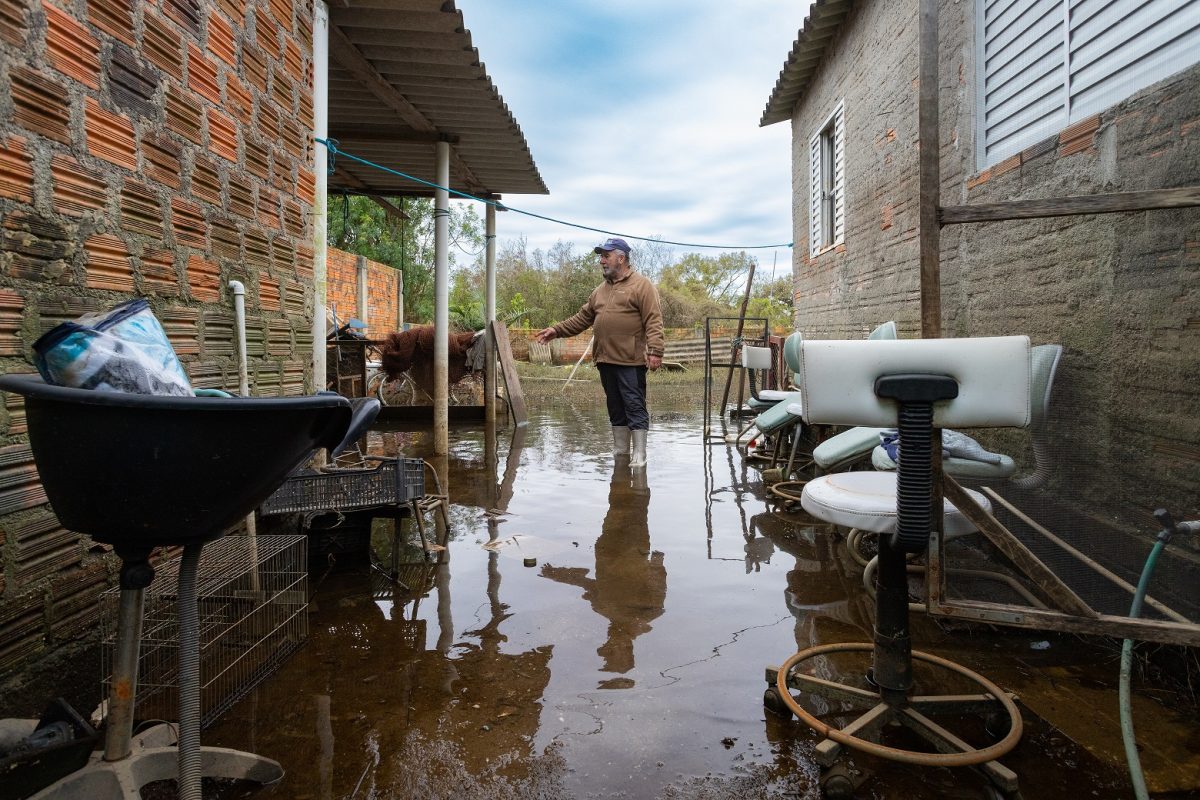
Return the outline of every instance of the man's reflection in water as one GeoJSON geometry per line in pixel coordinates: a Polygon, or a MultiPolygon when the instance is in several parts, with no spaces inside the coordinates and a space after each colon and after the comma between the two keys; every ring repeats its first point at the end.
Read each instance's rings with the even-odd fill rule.
{"type": "MultiPolygon", "coordinates": [[[[546,566],[541,574],[558,582],[580,587],[595,612],[609,620],[607,639],[596,651],[603,659],[602,672],[623,674],[635,667],[633,640],[652,629],[651,622],[663,613],[666,588],[666,573],[661,552],[651,551],[647,515],[650,493],[644,469],[631,470],[627,459],[616,459],[610,485],[609,508],[595,546],[595,577],[589,577],[587,569],[546,566]]],[[[634,685],[631,679],[615,678],[600,684],[600,688],[628,688],[634,685]]]]}

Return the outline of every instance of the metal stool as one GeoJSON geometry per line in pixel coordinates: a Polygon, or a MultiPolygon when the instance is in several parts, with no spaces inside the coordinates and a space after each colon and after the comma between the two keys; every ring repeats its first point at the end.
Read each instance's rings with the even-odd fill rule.
{"type": "MultiPolygon", "coordinates": [[[[952,424],[958,427],[1025,426],[1029,420],[1029,341],[1024,336],[991,339],[805,342],[801,352],[805,414],[811,423],[886,426],[899,422],[902,452],[898,473],[860,473],[863,483],[838,491],[839,476],[819,477],[806,485],[801,501],[808,512],[826,521],[845,525],[870,520],[872,529],[880,531],[879,570],[874,643],[827,644],[798,652],[768,674],[767,706],[792,712],[826,739],[817,746],[817,760],[825,770],[821,785],[829,797],[848,797],[857,786],[852,775],[836,766],[844,746],[890,760],[929,766],[974,766],[1003,794],[1014,795],[1018,790],[1016,774],[994,761],[1018,744],[1023,724],[1012,697],[981,675],[937,656],[911,650],[905,553],[925,551],[932,527],[932,438],[936,428],[952,424]],[[815,658],[846,652],[872,652],[874,692],[803,673],[797,668],[815,658]],[[975,713],[1008,718],[1008,734],[992,745],[977,749],[930,718],[940,713],[975,713]],[[983,690],[979,694],[913,695],[913,659],[966,679],[983,690]],[[802,707],[792,695],[791,689],[865,709],[865,713],[843,728],[832,727],[802,707]],[[932,747],[933,753],[889,746],[873,740],[888,723],[902,724],[932,747]],[[896,499],[885,507],[876,501],[889,490],[896,499]]],[[[958,510],[942,506],[955,527],[958,510]]]]}
{"type": "Polygon", "coordinates": [[[178,777],[180,797],[199,800],[201,776],[271,783],[283,777],[278,762],[240,751],[200,746],[198,623],[195,577],[203,544],[219,537],[261,503],[294,467],[318,447],[336,445],[346,433],[351,417],[349,402],[338,396],[258,399],[186,398],[126,394],[49,386],[33,375],[0,375],[0,389],[24,395],[31,447],[45,491],[62,525],[113,546],[122,561],[117,639],[103,755],[34,796],[38,799],[136,800],[146,783],[178,777]],[[148,555],[157,546],[185,547],[179,576],[180,658],[179,690],[180,728],[177,747],[169,746],[171,738],[161,725],[135,740],[132,728],[145,589],[154,578],[148,555]]]}

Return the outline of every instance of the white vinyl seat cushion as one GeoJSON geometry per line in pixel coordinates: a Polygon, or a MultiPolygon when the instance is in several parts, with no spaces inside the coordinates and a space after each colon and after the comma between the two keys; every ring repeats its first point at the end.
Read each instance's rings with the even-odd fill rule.
{"type": "Polygon", "coordinates": [[[759,390],[758,395],[761,400],[778,402],[787,399],[796,393],[794,391],[774,390],[766,389],[768,390],[759,390]]]}
{"type": "MultiPolygon", "coordinates": [[[[806,483],[800,503],[810,515],[823,521],[845,527],[881,533],[892,533],[896,530],[897,473],[864,471],[841,473],[819,477],[806,483]]],[[[976,532],[975,526],[952,504],[944,500],[944,515],[943,532],[947,537],[976,532]]],[[[967,490],[982,509],[990,513],[991,507],[986,497],[975,491],[967,490]]]]}

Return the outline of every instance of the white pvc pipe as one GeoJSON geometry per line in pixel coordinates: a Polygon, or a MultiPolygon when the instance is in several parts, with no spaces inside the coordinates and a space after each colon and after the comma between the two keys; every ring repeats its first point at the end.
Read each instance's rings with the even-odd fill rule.
{"type": "Polygon", "coordinates": [[[449,281],[448,277],[449,261],[449,173],[450,147],[447,142],[439,141],[436,146],[436,183],[438,187],[435,197],[435,299],[434,368],[434,402],[433,419],[434,455],[448,455],[448,349],[449,315],[448,305],[449,281]]]}
{"type": "MultiPolygon", "coordinates": [[[[314,146],[315,196],[313,211],[313,272],[314,310],[312,322],[313,346],[312,361],[314,390],[325,389],[326,360],[327,250],[327,221],[328,155],[326,146],[318,144],[314,146]]],[[[313,104],[314,110],[313,127],[314,137],[325,140],[328,136],[328,82],[329,62],[328,49],[329,15],[327,4],[322,0],[314,0],[313,49],[313,104]]]]}
{"type": "Polygon", "coordinates": [[[243,283],[237,280],[231,280],[228,285],[233,294],[235,321],[235,331],[237,342],[239,381],[239,394],[243,397],[249,397],[248,366],[248,358],[246,332],[245,301],[245,288],[243,283]]]}
{"type": "Polygon", "coordinates": [[[496,318],[496,206],[490,203],[486,205],[485,216],[486,253],[485,258],[485,334],[486,354],[484,403],[485,407],[485,421],[495,423],[495,402],[497,383],[495,350],[492,340],[492,323],[496,318]]]}
{"type": "Polygon", "coordinates": [[[367,259],[360,255],[356,261],[357,309],[357,318],[369,327],[368,282],[368,270],[367,259]]]}

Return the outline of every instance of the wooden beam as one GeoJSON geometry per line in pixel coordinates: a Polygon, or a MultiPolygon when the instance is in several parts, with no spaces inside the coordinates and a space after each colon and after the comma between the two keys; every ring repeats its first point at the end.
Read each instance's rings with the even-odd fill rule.
{"type": "Polygon", "coordinates": [[[368,198],[385,210],[389,216],[403,223],[409,219],[409,215],[393,205],[384,197],[376,193],[362,181],[352,174],[337,166],[334,174],[343,182],[354,188],[362,190],[360,193],[368,198]]]}
{"type": "Polygon", "coordinates": [[[940,228],[938,218],[940,194],[940,170],[938,52],[938,0],[919,0],[919,88],[918,111],[919,161],[919,253],[922,338],[939,338],[941,334],[940,274],[940,228]]]}
{"type": "Polygon", "coordinates": [[[509,405],[517,427],[524,427],[528,422],[526,406],[518,374],[516,370],[506,325],[502,320],[494,320],[489,323],[494,345],[505,381],[509,405]]]}
{"type": "MultiPolygon", "coordinates": [[[[339,28],[330,26],[329,47],[332,58],[365,86],[376,98],[395,111],[413,131],[440,134],[439,130],[389,82],[381,75],[339,28]]],[[[464,183],[470,192],[487,191],[485,187],[462,158],[451,149],[451,165],[456,173],[462,177],[464,183]]]]}
{"type": "Polygon", "coordinates": [[[1112,213],[1200,206],[1200,185],[1176,188],[1112,193],[965,205],[944,207],[940,209],[940,220],[943,225],[1105,213],[1112,213]]]}
{"type": "Polygon", "coordinates": [[[1079,617],[1095,618],[1099,615],[995,518],[980,507],[974,498],[951,477],[947,475],[943,477],[943,491],[946,498],[1001,552],[1061,610],[1079,617]]]}
{"type": "Polygon", "coordinates": [[[956,600],[928,606],[931,615],[1038,630],[1050,630],[1080,634],[1096,635],[1194,647],[1200,646],[1200,625],[1188,624],[1141,618],[1132,618],[1103,614],[1092,617],[1081,617],[1056,611],[980,601],[956,600]]]}

